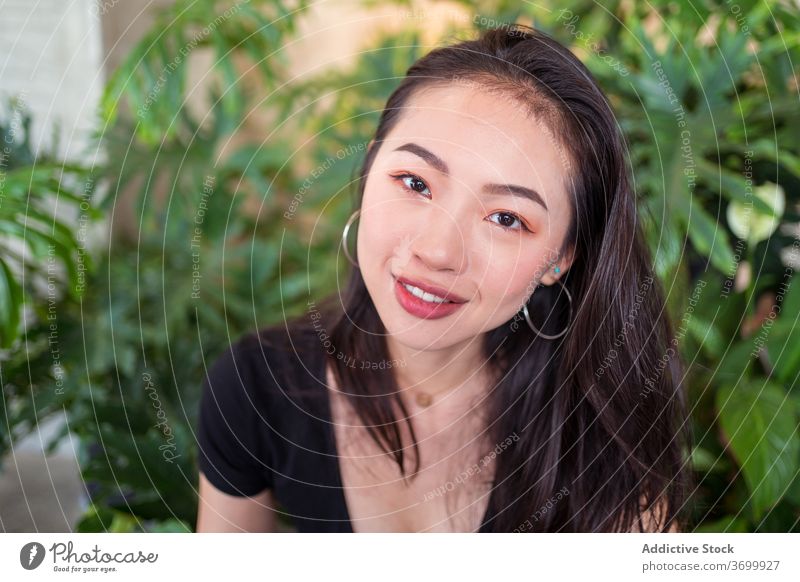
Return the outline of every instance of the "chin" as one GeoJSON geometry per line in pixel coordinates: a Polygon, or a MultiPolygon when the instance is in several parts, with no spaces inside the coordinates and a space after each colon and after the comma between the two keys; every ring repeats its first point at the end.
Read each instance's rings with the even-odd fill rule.
{"type": "Polygon", "coordinates": [[[396,342],[409,349],[420,351],[432,351],[450,348],[475,337],[466,334],[463,326],[440,323],[421,320],[413,321],[404,321],[394,320],[385,326],[388,335],[396,342]]]}

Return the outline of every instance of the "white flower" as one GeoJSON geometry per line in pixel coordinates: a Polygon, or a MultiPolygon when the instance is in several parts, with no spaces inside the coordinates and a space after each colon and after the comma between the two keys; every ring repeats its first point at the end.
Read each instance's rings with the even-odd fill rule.
{"type": "Polygon", "coordinates": [[[760,242],[769,238],[778,226],[785,209],[785,194],[782,187],[770,182],[766,183],[753,189],[753,194],[768,205],[773,211],[774,217],[760,211],[755,205],[734,201],[728,205],[727,214],[728,223],[733,233],[738,237],[747,241],[753,246],[760,242]]]}

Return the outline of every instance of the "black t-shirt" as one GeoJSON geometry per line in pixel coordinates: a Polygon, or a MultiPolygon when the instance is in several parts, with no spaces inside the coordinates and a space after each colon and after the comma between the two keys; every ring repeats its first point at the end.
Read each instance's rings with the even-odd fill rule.
{"type": "MultiPolygon", "coordinates": [[[[353,532],[343,491],[331,419],[329,392],[326,384],[324,347],[312,327],[298,327],[289,334],[282,325],[243,335],[212,363],[204,380],[197,427],[199,468],[209,481],[222,492],[237,496],[253,496],[268,487],[298,532],[353,532]]],[[[487,531],[492,499],[492,495],[480,531],[487,531]]]]}

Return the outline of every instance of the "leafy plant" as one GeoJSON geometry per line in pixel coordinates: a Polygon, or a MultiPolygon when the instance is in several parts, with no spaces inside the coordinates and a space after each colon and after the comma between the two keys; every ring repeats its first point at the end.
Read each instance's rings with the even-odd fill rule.
{"type": "MultiPolygon", "coordinates": [[[[334,288],[338,265],[329,260],[330,249],[336,247],[350,205],[345,196],[327,209],[332,194],[346,186],[360,156],[365,153],[370,127],[391,89],[391,79],[399,77],[416,56],[419,40],[413,35],[387,38],[373,54],[366,54],[350,72],[323,75],[308,82],[288,84],[261,105],[267,115],[281,120],[297,115],[298,123],[274,128],[265,142],[228,147],[257,97],[237,87],[246,83],[283,84],[285,71],[271,62],[266,72],[254,55],[272,59],[296,25],[286,14],[279,37],[233,18],[225,22],[224,47],[213,41],[219,59],[214,66],[224,84],[237,80],[220,92],[214,78],[208,83],[210,109],[201,123],[179,98],[164,100],[143,131],[141,119],[131,119],[132,104],[142,103],[142,93],[158,94],[139,70],[152,50],[160,63],[171,62],[169,47],[185,44],[182,8],[178,6],[162,18],[178,30],[157,48],[143,49],[153,40],[148,35],[110,80],[105,109],[111,127],[102,137],[110,162],[101,175],[113,185],[102,207],[112,212],[129,186],[138,224],[135,237],[118,236],[111,242],[109,255],[100,259],[84,308],[96,318],[91,338],[84,334],[79,313],[70,323],[76,345],[86,342],[87,366],[72,374],[70,424],[82,439],[82,477],[91,484],[92,507],[78,527],[82,531],[100,531],[126,523],[131,530],[150,531],[159,524],[194,524],[197,501],[194,428],[202,378],[210,361],[241,333],[306,311],[309,290],[334,288]],[[172,439],[165,439],[146,391],[144,377],[152,379],[172,439]],[[324,105],[325,96],[344,84],[360,87],[357,100],[354,92],[337,92],[324,105]],[[325,213],[335,225],[314,228],[313,219],[325,213]],[[248,70],[259,77],[239,80],[231,70],[248,70]],[[357,121],[345,125],[334,122],[341,114],[357,121]],[[401,42],[409,48],[400,52],[393,48],[401,42]],[[116,101],[131,103],[123,109],[116,101]]],[[[208,6],[205,14],[191,13],[193,25],[212,20],[221,8],[208,6]]],[[[173,69],[173,76],[185,75],[185,69],[173,69]]],[[[182,86],[185,81],[170,78],[167,82],[182,86]]]]}
{"type": "Polygon", "coordinates": [[[78,166],[58,162],[54,153],[46,151],[35,156],[30,134],[31,118],[20,102],[12,98],[6,118],[0,121],[0,141],[3,145],[0,155],[0,236],[4,242],[0,256],[0,348],[9,349],[22,331],[21,322],[23,304],[36,308],[41,304],[42,288],[50,284],[53,292],[67,292],[76,300],[80,295],[78,262],[84,260],[83,247],[64,215],[82,210],[87,219],[97,219],[99,214],[91,205],[94,184],[87,170],[78,166]],[[55,211],[57,205],[61,205],[60,212],[55,211]],[[66,277],[59,270],[65,271],[66,277]]]}
{"type": "MultiPolygon", "coordinates": [[[[130,198],[135,212],[135,233],[116,235],[88,278],[81,310],[59,306],[65,374],[63,404],[81,441],[81,470],[93,502],[78,527],[82,531],[191,531],[196,518],[195,415],[205,366],[240,333],[304,312],[306,297],[335,289],[338,265],[329,260],[351,208],[346,192],[389,93],[424,48],[418,29],[384,35],[350,67],[291,80],[283,49],[295,38],[305,2],[296,11],[281,2],[181,2],[167,9],[110,79],[103,98],[104,144],[109,159],[98,178],[108,189],[101,208],[112,217],[130,198]],[[211,54],[214,65],[201,87],[188,87],[188,64],[200,53],[211,54]],[[270,120],[267,130],[249,140],[242,128],[256,116],[270,120]],[[199,113],[186,102],[189,93],[206,98],[199,113]]],[[[627,139],[641,213],[686,363],[696,444],[690,458],[698,483],[691,510],[696,531],[797,531],[800,520],[800,402],[798,398],[800,285],[796,284],[797,255],[791,256],[800,190],[800,147],[794,137],[799,117],[796,63],[800,61],[799,17],[783,5],[741,0],[735,13],[727,3],[660,2],[647,4],[568,0],[555,7],[493,0],[458,3],[469,16],[446,35],[514,21],[535,24],[571,47],[587,64],[608,94],[627,139]]],[[[30,361],[37,370],[49,369],[47,352],[30,361]]]]}
{"type": "MultiPolygon", "coordinates": [[[[197,476],[194,431],[201,381],[211,360],[242,332],[278,320],[283,314],[303,308],[307,288],[333,277],[335,265],[308,274],[301,268],[310,248],[299,220],[295,231],[285,232],[282,209],[268,207],[254,216],[253,206],[274,204],[303,181],[283,166],[293,152],[279,134],[265,143],[231,146],[255,96],[242,88],[249,82],[268,87],[282,81],[279,52],[296,24],[291,14],[283,13],[274,25],[266,14],[277,6],[267,2],[243,4],[182,2],[167,10],[158,19],[169,30],[147,34],[110,80],[103,102],[108,128],[101,137],[109,162],[99,175],[110,187],[101,207],[112,214],[127,196],[134,201],[137,232],[113,237],[90,282],[82,313],[75,312],[66,323],[74,345],[85,345],[86,359],[74,358],[68,386],[70,425],[80,438],[82,474],[89,486],[92,505],[77,527],[81,531],[153,531],[166,528],[192,528],[195,520],[197,476]],[[190,53],[183,54],[180,47],[215,51],[217,59],[207,89],[208,115],[193,113],[183,99],[190,53]],[[85,332],[84,313],[94,317],[91,335],[85,332]],[[250,70],[250,77],[239,79],[240,70],[250,70]]],[[[291,105],[287,96],[273,99],[265,108],[279,115],[291,105]]],[[[329,238],[310,245],[319,254],[329,238]]]]}
{"type": "Polygon", "coordinates": [[[800,15],[783,5],[754,1],[736,3],[661,3],[657,12],[647,5],[612,3],[599,8],[588,2],[565,2],[552,12],[531,7],[530,16],[582,56],[609,95],[627,139],[641,212],[659,275],[666,288],[682,356],[687,363],[696,445],[691,457],[699,486],[692,503],[697,531],[798,531],[800,527],[800,402],[796,388],[800,370],[800,342],[794,341],[800,300],[800,284],[794,272],[800,262],[797,247],[798,200],[800,196],[800,152],[795,135],[799,122],[797,72],[792,66],[800,56],[800,15]]]}
{"type": "Polygon", "coordinates": [[[55,142],[52,151],[35,152],[31,139],[31,116],[20,100],[10,99],[0,123],[0,261],[0,382],[2,386],[0,433],[0,463],[12,441],[20,439],[34,429],[40,420],[63,405],[63,343],[59,337],[58,306],[69,305],[74,311],[83,293],[85,273],[91,270],[92,261],[85,249],[87,231],[101,216],[93,203],[95,180],[87,168],[58,161],[55,142]],[[73,218],[78,220],[80,226],[76,231],[73,218]]]}

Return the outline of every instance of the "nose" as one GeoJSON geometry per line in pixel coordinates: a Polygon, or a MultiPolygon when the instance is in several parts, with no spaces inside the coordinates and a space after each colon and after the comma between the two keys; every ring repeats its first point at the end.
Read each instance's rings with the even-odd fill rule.
{"type": "Polygon", "coordinates": [[[432,204],[427,206],[424,217],[418,222],[419,228],[410,247],[411,252],[415,256],[431,270],[438,270],[451,271],[455,274],[460,274],[468,267],[466,247],[469,239],[469,229],[466,225],[466,221],[460,220],[458,216],[436,205],[432,204]]]}

